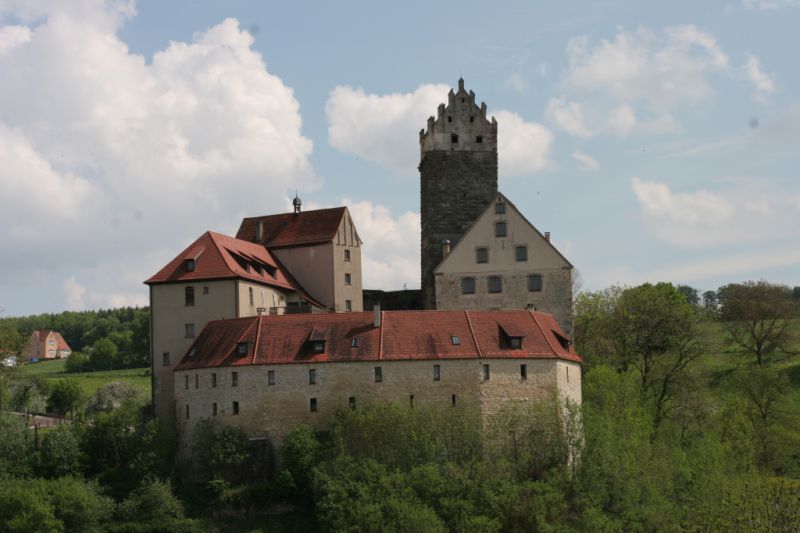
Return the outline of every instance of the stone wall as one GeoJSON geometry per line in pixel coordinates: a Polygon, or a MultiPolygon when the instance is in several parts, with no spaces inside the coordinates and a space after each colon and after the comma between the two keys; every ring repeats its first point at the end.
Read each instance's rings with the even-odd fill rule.
{"type": "Polygon", "coordinates": [[[224,424],[242,428],[252,437],[267,438],[277,446],[289,430],[299,424],[307,423],[319,429],[327,427],[337,409],[350,407],[351,397],[357,407],[369,401],[396,402],[410,407],[424,404],[450,408],[471,405],[478,406],[485,415],[492,415],[509,401],[536,401],[561,388],[564,396],[580,401],[580,364],[550,359],[463,359],[455,360],[335,362],[313,364],[251,365],[175,371],[175,392],[178,427],[181,443],[185,451],[190,444],[194,426],[202,419],[213,418],[224,424]],[[375,382],[375,367],[381,367],[382,382],[375,382]],[[434,381],[434,365],[440,366],[440,380],[434,381]],[[309,382],[309,370],[315,370],[315,384],[309,382]],[[484,380],[484,365],[489,365],[489,380],[484,380]],[[526,365],[527,379],[521,377],[521,365],[526,365]],[[317,411],[311,411],[311,399],[316,399],[317,411]],[[233,402],[238,402],[239,414],[233,414],[233,402]],[[274,372],[274,385],[269,384],[269,371],[274,372]],[[570,382],[566,381],[565,368],[570,368],[570,382]],[[233,385],[233,372],[237,373],[237,386],[233,385]],[[216,375],[216,387],[212,387],[212,375],[216,375]],[[218,413],[213,415],[214,403],[218,413]]]}
{"type": "Polygon", "coordinates": [[[449,240],[454,247],[466,230],[478,217],[493,198],[497,191],[497,151],[433,151],[424,153],[419,168],[421,176],[421,267],[423,302],[426,309],[435,309],[434,269],[442,261],[442,240],[449,240]]]}

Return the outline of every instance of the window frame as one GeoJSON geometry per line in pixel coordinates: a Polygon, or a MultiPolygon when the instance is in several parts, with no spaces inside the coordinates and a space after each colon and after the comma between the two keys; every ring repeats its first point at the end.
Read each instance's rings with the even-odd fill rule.
{"type": "Polygon", "coordinates": [[[194,286],[186,286],[184,290],[184,300],[185,298],[184,307],[190,307],[188,306],[195,307],[195,291],[194,286]]]}
{"type": "Polygon", "coordinates": [[[528,262],[528,249],[527,245],[516,245],[515,248],[515,262],[528,262]]]}
{"type": "Polygon", "coordinates": [[[504,221],[495,221],[495,238],[504,238],[508,236],[508,232],[507,223],[504,221]]]}
{"type": "Polygon", "coordinates": [[[487,277],[487,292],[491,294],[503,294],[503,277],[494,275],[487,277]]]}
{"type": "Polygon", "coordinates": [[[489,248],[484,246],[475,248],[475,260],[476,264],[485,264],[489,263],[489,248]]]}
{"type": "Polygon", "coordinates": [[[437,382],[442,380],[441,379],[441,366],[438,364],[434,364],[433,367],[433,381],[437,382]]]}
{"type": "Polygon", "coordinates": [[[528,292],[543,292],[543,276],[540,274],[529,274],[527,277],[527,286],[528,292]]]}
{"type": "Polygon", "coordinates": [[[344,285],[347,286],[351,286],[352,284],[352,278],[351,273],[345,273],[344,276],[344,285]]]}
{"type": "Polygon", "coordinates": [[[308,370],[308,379],[309,385],[316,385],[317,383],[317,377],[316,368],[313,368],[308,370]]]}
{"type": "Polygon", "coordinates": [[[374,369],[374,382],[377,383],[382,383],[383,379],[382,372],[382,367],[380,366],[375,366],[374,369]]]}
{"type": "Polygon", "coordinates": [[[272,386],[276,385],[275,374],[275,370],[268,370],[267,373],[267,384],[268,386],[272,386]]]}
{"type": "Polygon", "coordinates": [[[476,290],[476,281],[475,277],[471,276],[461,277],[461,294],[464,295],[475,294],[476,290]]]}
{"type": "Polygon", "coordinates": [[[232,401],[232,415],[239,415],[240,411],[239,401],[232,401]]]}
{"type": "Polygon", "coordinates": [[[231,386],[234,387],[238,387],[239,383],[238,376],[238,372],[232,370],[231,375],[231,386]]]}

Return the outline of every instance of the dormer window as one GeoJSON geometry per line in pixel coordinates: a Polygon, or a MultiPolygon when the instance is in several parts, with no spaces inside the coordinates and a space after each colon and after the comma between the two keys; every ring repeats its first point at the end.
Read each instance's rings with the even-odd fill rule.
{"type": "Polygon", "coordinates": [[[196,260],[194,259],[188,259],[186,260],[185,261],[185,267],[187,272],[192,272],[195,270],[196,264],[196,260]]]}
{"type": "Polygon", "coordinates": [[[325,341],[323,340],[314,340],[316,341],[311,341],[311,344],[312,352],[316,354],[320,354],[324,353],[325,349],[325,341]]]}
{"type": "Polygon", "coordinates": [[[359,348],[359,337],[353,337],[351,341],[351,347],[357,348],[358,346],[359,348]]]}
{"type": "Polygon", "coordinates": [[[247,355],[249,350],[249,343],[247,342],[239,342],[238,344],[237,342],[236,352],[237,356],[242,357],[243,357],[247,355]]]}
{"type": "Polygon", "coordinates": [[[509,347],[512,349],[521,349],[522,347],[522,337],[510,337],[509,340],[509,347]]]}
{"type": "Polygon", "coordinates": [[[451,341],[453,345],[460,345],[461,343],[460,337],[456,335],[452,335],[451,337],[451,341]]]}
{"type": "Polygon", "coordinates": [[[514,323],[500,324],[501,336],[500,335],[501,347],[505,346],[506,348],[514,350],[519,350],[523,348],[523,341],[525,333],[525,330],[514,323]]]}

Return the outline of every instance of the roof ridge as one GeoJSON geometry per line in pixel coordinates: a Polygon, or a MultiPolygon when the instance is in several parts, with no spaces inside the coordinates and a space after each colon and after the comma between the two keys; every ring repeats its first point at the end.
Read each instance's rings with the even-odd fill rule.
{"type": "Polygon", "coordinates": [[[537,326],[541,332],[545,340],[550,347],[552,352],[556,357],[560,359],[559,354],[551,342],[548,335],[544,330],[536,317],[534,310],[529,310],[530,315],[537,326]]]}
{"type": "Polygon", "coordinates": [[[256,330],[256,335],[254,343],[254,349],[252,361],[252,364],[255,364],[259,342],[262,326],[262,316],[263,316],[260,312],[258,315],[256,330]]]}
{"type": "Polygon", "coordinates": [[[478,358],[482,358],[483,356],[482,352],[476,337],[469,314],[469,310],[464,309],[464,312],[466,317],[469,330],[473,340],[478,358]]]}

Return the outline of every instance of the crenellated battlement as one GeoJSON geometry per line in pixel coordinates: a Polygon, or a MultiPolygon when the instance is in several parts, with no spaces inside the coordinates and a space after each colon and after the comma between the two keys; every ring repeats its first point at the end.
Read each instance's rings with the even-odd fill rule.
{"type": "Polygon", "coordinates": [[[437,150],[452,151],[495,151],[497,147],[497,121],[492,117],[490,121],[487,117],[487,105],[482,101],[479,107],[475,101],[475,93],[471,90],[467,92],[464,87],[464,79],[458,79],[458,92],[450,90],[448,94],[448,102],[447,106],[443,103],[438,106],[436,117],[429,116],[426,129],[419,130],[421,153],[437,150]]]}

